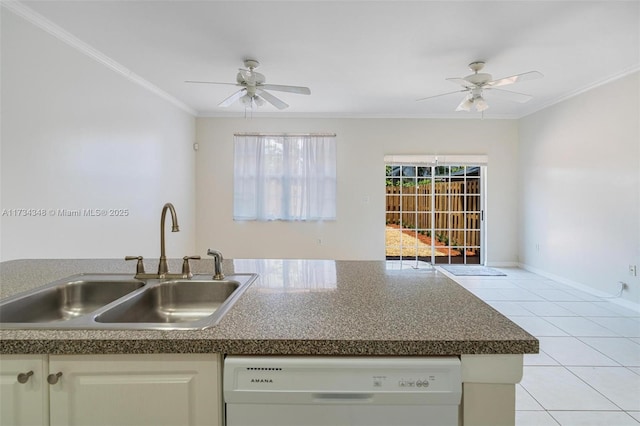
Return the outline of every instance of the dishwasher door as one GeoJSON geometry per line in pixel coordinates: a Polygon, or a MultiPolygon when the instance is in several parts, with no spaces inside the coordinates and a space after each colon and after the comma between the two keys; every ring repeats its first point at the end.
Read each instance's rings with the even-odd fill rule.
{"type": "Polygon", "coordinates": [[[227,426],[419,426],[457,426],[462,391],[460,361],[457,357],[288,357],[228,356],[225,360],[223,382],[227,426]]]}

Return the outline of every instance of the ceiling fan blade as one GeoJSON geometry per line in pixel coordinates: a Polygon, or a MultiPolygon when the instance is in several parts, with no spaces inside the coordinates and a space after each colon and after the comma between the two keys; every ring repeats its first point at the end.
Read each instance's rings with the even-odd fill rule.
{"type": "Polygon", "coordinates": [[[261,96],[257,96],[257,95],[253,97],[253,100],[258,107],[263,106],[265,102],[265,101],[261,96]]]}
{"type": "Polygon", "coordinates": [[[223,107],[227,107],[234,103],[248,92],[247,91],[246,89],[241,89],[228,97],[218,104],[218,106],[223,107]]]}
{"type": "Polygon", "coordinates": [[[446,80],[462,86],[472,88],[476,86],[476,85],[471,82],[466,80],[463,78],[447,78],[446,80]]]}
{"type": "Polygon", "coordinates": [[[491,81],[485,84],[488,87],[497,87],[512,84],[519,82],[524,81],[541,78],[543,77],[543,74],[537,71],[533,71],[524,73],[511,76],[491,81]]]}
{"type": "Polygon", "coordinates": [[[454,92],[449,92],[437,95],[416,99],[416,102],[430,99],[439,97],[453,94],[458,93],[465,92],[469,90],[467,89],[461,89],[463,90],[452,91],[454,92]]]}
{"type": "Polygon", "coordinates": [[[270,103],[277,108],[281,110],[286,108],[290,105],[287,104],[283,101],[271,94],[263,90],[259,89],[255,92],[265,100],[270,103]]]}
{"type": "Polygon", "coordinates": [[[309,95],[312,93],[308,87],[294,86],[284,85],[266,84],[262,84],[258,86],[263,89],[294,93],[299,94],[309,95]]]}
{"type": "Polygon", "coordinates": [[[486,87],[487,92],[496,97],[498,97],[512,101],[521,103],[525,103],[533,98],[533,96],[526,94],[510,91],[502,89],[498,89],[491,87],[486,87]]]}
{"type": "Polygon", "coordinates": [[[188,80],[184,82],[187,83],[206,84],[229,85],[238,86],[240,86],[239,84],[235,83],[214,82],[206,81],[196,81],[188,80]]]}

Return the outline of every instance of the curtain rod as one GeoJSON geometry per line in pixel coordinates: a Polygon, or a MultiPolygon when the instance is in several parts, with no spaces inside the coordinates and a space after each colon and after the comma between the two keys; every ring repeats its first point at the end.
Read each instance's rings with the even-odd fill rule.
{"type": "Polygon", "coordinates": [[[296,137],[309,136],[332,137],[336,137],[336,133],[254,133],[248,132],[250,133],[234,133],[234,136],[289,136],[296,137]]]}

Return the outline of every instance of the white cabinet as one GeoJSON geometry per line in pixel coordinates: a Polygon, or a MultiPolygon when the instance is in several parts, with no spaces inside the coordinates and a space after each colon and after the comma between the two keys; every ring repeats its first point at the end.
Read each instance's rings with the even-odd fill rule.
{"type": "Polygon", "coordinates": [[[48,425],[48,396],[45,372],[47,371],[46,356],[38,355],[2,355],[0,359],[0,425],[17,425],[48,425]]]}
{"type": "MultiPolygon", "coordinates": [[[[29,412],[32,402],[24,397],[17,398],[13,404],[4,402],[4,371],[9,370],[10,364],[4,361],[19,362],[28,358],[24,356],[1,357],[0,368],[3,372],[2,425],[26,424],[77,425],[222,425],[222,398],[220,384],[221,356],[213,354],[151,354],[145,355],[56,355],[40,357],[48,362],[33,384],[40,383],[41,402],[45,407],[45,421],[23,421],[19,415],[24,410],[29,412]],[[54,384],[47,384],[47,376],[53,382],[58,373],[62,373],[54,384]],[[4,410],[10,411],[5,424],[4,410]]],[[[18,388],[17,393],[22,390],[18,385],[9,385],[10,378],[15,384],[17,376],[7,374],[7,390],[12,386],[18,388]]]]}
{"type": "Polygon", "coordinates": [[[188,355],[155,354],[149,355],[49,356],[49,371],[53,374],[62,372],[59,383],[50,386],[50,415],[51,425],[169,425],[205,425],[216,424],[221,414],[221,397],[219,387],[219,369],[218,356],[210,354],[188,355]]]}

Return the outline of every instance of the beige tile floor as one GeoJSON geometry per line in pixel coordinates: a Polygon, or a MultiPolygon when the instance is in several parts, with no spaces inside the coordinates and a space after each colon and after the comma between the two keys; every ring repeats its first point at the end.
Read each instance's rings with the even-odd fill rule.
{"type": "Polygon", "coordinates": [[[520,269],[512,268],[497,268],[508,275],[499,277],[451,277],[459,283],[538,338],[542,347],[539,355],[525,355],[523,379],[516,389],[516,426],[557,426],[600,425],[611,426],[640,425],[640,312],[616,304],[611,301],[520,269]]]}

